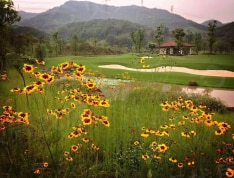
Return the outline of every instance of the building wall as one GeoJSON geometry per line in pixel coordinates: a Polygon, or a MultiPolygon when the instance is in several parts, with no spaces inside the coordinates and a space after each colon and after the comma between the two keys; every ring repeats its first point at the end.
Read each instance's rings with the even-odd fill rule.
{"type": "Polygon", "coordinates": [[[172,55],[174,53],[174,49],[172,48],[170,48],[170,50],[169,54],[172,55]]]}
{"type": "Polygon", "coordinates": [[[160,48],[159,53],[159,54],[166,55],[166,48],[160,48]]]}
{"type": "MultiPolygon", "coordinates": [[[[172,55],[176,53],[176,51],[173,47],[169,47],[167,48],[160,48],[159,53],[159,54],[166,55],[172,55]]],[[[192,48],[190,47],[186,47],[184,48],[183,48],[178,52],[182,55],[191,55],[192,53],[192,48]]]]}

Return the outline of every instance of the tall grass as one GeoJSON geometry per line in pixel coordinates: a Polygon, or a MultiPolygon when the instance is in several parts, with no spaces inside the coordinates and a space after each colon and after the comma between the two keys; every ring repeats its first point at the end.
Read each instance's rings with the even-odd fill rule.
{"type": "MultiPolygon", "coordinates": [[[[219,101],[194,95],[189,95],[179,92],[164,92],[152,86],[151,82],[143,82],[137,86],[127,83],[116,86],[95,86],[96,82],[89,78],[93,74],[88,72],[84,78],[80,78],[84,73],[85,66],[62,62],[53,72],[48,68],[38,66],[31,72],[32,66],[24,67],[27,87],[38,80],[46,83],[38,85],[33,92],[25,87],[22,82],[17,86],[14,71],[8,81],[1,81],[1,89],[6,93],[13,87],[25,88],[24,92],[20,94],[19,90],[14,89],[9,95],[1,96],[8,106],[2,108],[0,138],[1,150],[0,176],[5,177],[100,177],[133,178],[151,177],[224,177],[229,174],[228,169],[233,169],[233,134],[231,130],[234,126],[233,113],[225,110],[225,106],[219,101]],[[41,74],[53,75],[56,80],[51,80],[41,77],[41,74]],[[77,71],[75,79],[72,74],[77,71]],[[41,71],[40,75],[34,72],[41,71]]],[[[123,76],[128,79],[128,73],[123,76]]]]}
{"type": "MultiPolygon", "coordinates": [[[[183,119],[183,115],[188,115],[189,111],[185,109],[174,111],[165,112],[161,110],[160,103],[167,101],[173,101],[176,96],[172,94],[154,90],[150,88],[132,90],[123,100],[116,100],[112,102],[112,106],[118,106],[117,108],[122,110],[116,117],[115,110],[109,110],[112,119],[111,123],[117,127],[117,133],[110,131],[114,138],[120,138],[113,145],[113,153],[115,156],[118,163],[116,168],[118,171],[120,177],[147,177],[148,173],[152,174],[152,177],[186,177],[205,174],[216,177],[217,165],[214,160],[219,156],[216,151],[219,147],[223,147],[223,141],[230,143],[232,142],[231,134],[223,137],[215,136],[215,128],[209,128],[203,124],[194,124],[192,120],[188,119],[183,119]],[[156,151],[151,151],[150,146],[153,141],[155,141],[159,144],[165,144],[169,147],[168,152],[161,154],[156,151]],[[191,138],[182,137],[180,133],[194,131],[197,135],[191,138]],[[191,160],[195,161],[196,166],[188,166],[185,160],[187,156],[191,160]],[[169,132],[169,135],[160,136],[154,135],[157,130],[169,132]],[[176,128],[162,129],[161,126],[168,126],[173,124],[176,128]],[[173,157],[178,161],[176,163],[172,163],[168,160],[173,157]],[[149,134],[149,138],[144,138],[140,135],[143,133],[149,134]],[[183,163],[183,168],[178,168],[177,164],[179,162],[183,163]],[[142,159],[142,155],[151,156],[145,160],[142,159]],[[158,153],[161,158],[160,160],[154,158],[158,153]],[[139,145],[134,145],[135,141],[139,142],[139,145]],[[116,147],[120,149],[115,150],[116,147]]],[[[218,121],[224,120],[223,115],[217,115],[218,121]]],[[[225,122],[234,123],[226,117],[225,122]]],[[[232,113],[229,117],[233,117],[232,113]]]]}

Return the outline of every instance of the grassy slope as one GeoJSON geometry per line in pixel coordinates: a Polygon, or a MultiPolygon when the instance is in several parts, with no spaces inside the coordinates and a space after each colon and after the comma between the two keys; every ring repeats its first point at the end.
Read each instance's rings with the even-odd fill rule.
{"type": "MultiPolygon", "coordinates": [[[[140,57],[133,54],[125,54],[121,55],[95,56],[70,56],[66,57],[50,58],[46,59],[47,66],[51,66],[66,61],[71,60],[77,63],[84,64],[88,70],[97,70],[105,75],[106,77],[113,78],[121,76],[123,72],[128,72],[128,74],[131,78],[135,78],[136,80],[151,81],[164,83],[168,83],[186,85],[191,81],[196,81],[199,86],[219,88],[234,88],[234,78],[222,77],[214,77],[195,75],[188,74],[182,73],[169,72],[161,73],[147,73],[121,70],[117,69],[106,69],[97,67],[100,65],[115,64],[119,64],[127,67],[136,68],[140,68],[143,66],[139,62],[140,57]]],[[[152,55],[153,59],[147,59],[146,64],[150,65],[150,69],[151,68],[162,66],[174,66],[185,67],[193,69],[208,70],[227,70],[234,71],[234,66],[233,59],[234,55],[214,55],[210,56],[206,55],[182,56],[169,56],[165,59],[161,56],[152,55]]]]}

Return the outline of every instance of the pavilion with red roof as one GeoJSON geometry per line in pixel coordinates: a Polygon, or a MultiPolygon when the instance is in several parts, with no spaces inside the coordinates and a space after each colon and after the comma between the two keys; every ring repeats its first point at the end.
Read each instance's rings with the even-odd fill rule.
{"type": "Polygon", "coordinates": [[[191,55],[192,51],[192,49],[193,45],[188,43],[183,43],[183,46],[179,47],[181,48],[179,49],[176,42],[174,41],[170,41],[165,43],[161,45],[160,44],[160,49],[159,53],[161,54],[168,55],[191,55]]]}

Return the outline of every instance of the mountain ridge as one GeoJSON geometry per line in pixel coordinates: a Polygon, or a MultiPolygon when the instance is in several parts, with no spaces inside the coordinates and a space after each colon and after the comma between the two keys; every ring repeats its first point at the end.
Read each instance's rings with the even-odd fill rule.
{"type": "Polygon", "coordinates": [[[40,13],[35,13],[23,11],[18,11],[18,15],[22,17],[20,18],[24,20],[29,19],[39,14],[40,13]]]}
{"type": "Polygon", "coordinates": [[[33,17],[28,19],[23,19],[20,23],[21,26],[30,26],[44,31],[51,32],[56,31],[58,28],[70,23],[77,22],[87,21],[97,19],[114,19],[125,20],[142,25],[147,27],[154,28],[162,24],[172,30],[176,28],[182,27],[186,29],[191,29],[197,31],[202,31],[206,30],[206,27],[191,20],[186,19],[179,15],[170,13],[166,10],[154,8],[149,8],[132,5],[133,6],[112,6],[100,4],[95,3],[87,1],[67,1],[62,5],[51,9],[45,12],[40,13],[33,17]]]}
{"type": "MultiPolygon", "coordinates": [[[[208,26],[209,23],[215,21],[215,19],[209,19],[211,20],[207,20],[201,23],[202,25],[207,26],[208,26]]],[[[216,21],[216,27],[220,27],[224,25],[225,25],[225,24],[217,20],[216,21]]],[[[227,24],[228,24],[228,23],[227,22],[227,24]]]]}

